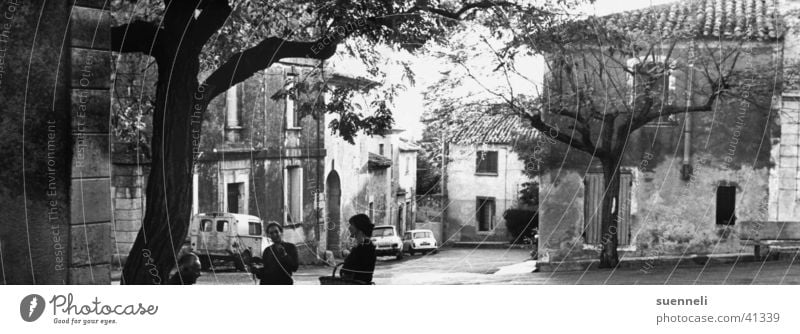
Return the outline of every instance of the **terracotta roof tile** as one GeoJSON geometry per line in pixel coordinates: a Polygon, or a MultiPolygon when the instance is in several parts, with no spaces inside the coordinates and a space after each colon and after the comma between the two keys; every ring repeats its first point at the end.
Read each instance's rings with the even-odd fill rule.
{"type": "Polygon", "coordinates": [[[669,4],[649,7],[637,10],[609,15],[600,19],[607,27],[627,31],[641,32],[669,37],[689,33],[697,37],[720,38],[729,39],[774,40],[780,38],[779,23],[780,17],[777,0],[685,0],[669,4]]]}
{"type": "Polygon", "coordinates": [[[536,137],[537,133],[531,126],[525,123],[518,116],[496,115],[482,115],[465,122],[461,130],[456,133],[452,138],[450,142],[460,144],[510,144],[520,139],[526,138],[531,139],[536,137]]]}

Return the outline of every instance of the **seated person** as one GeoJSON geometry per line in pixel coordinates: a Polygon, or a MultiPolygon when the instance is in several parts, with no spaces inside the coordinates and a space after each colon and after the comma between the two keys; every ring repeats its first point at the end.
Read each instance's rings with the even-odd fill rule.
{"type": "Polygon", "coordinates": [[[356,246],[352,248],[349,255],[346,258],[340,272],[340,276],[345,279],[356,280],[365,283],[371,283],[373,276],[376,260],[376,247],[370,240],[374,226],[367,215],[363,214],[356,214],[348,220],[350,224],[349,229],[351,236],[356,239],[356,246]]]}
{"type": "Polygon", "coordinates": [[[167,284],[172,285],[193,285],[201,275],[201,266],[200,259],[195,253],[188,253],[180,256],[178,263],[178,271],[168,280],[167,284]]]}

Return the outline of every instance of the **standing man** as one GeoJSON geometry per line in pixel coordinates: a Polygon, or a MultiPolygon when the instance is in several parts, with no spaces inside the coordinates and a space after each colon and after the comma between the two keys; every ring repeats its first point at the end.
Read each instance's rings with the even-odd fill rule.
{"type": "Polygon", "coordinates": [[[376,247],[371,241],[372,232],[374,227],[369,217],[364,214],[358,214],[353,216],[349,220],[349,231],[352,237],[356,239],[356,245],[351,251],[345,260],[340,272],[342,278],[354,280],[364,283],[371,283],[372,281],[376,260],[376,247]]]}
{"type": "Polygon", "coordinates": [[[273,244],[264,250],[262,255],[263,267],[257,274],[257,277],[261,279],[260,285],[293,285],[292,273],[297,271],[298,267],[298,254],[294,244],[282,241],[283,227],[275,221],[270,221],[267,226],[267,236],[271,239],[273,244]]]}

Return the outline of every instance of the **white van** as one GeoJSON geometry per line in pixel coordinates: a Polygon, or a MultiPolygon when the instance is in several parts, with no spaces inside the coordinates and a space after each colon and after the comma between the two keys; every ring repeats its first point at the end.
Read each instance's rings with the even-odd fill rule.
{"type": "Polygon", "coordinates": [[[188,240],[192,251],[200,256],[202,268],[209,268],[213,260],[217,259],[221,260],[232,261],[238,270],[245,270],[246,266],[253,262],[259,262],[264,249],[271,245],[271,240],[267,237],[262,220],[257,216],[229,213],[199,213],[192,218],[189,229],[188,240]]]}

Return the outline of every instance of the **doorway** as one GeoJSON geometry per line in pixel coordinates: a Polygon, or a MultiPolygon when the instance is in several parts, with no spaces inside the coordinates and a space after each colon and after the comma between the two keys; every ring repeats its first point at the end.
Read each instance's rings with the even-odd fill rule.
{"type": "Polygon", "coordinates": [[[327,178],[325,187],[326,191],[326,207],[327,215],[326,219],[327,223],[326,227],[327,231],[327,249],[334,252],[334,253],[340,250],[341,210],[341,196],[340,179],[336,171],[331,171],[327,178]]]}
{"type": "Polygon", "coordinates": [[[243,183],[228,183],[227,186],[227,211],[230,213],[243,213],[241,200],[242,194],[243,183]]]}
{"type": "Polygon", "coordinates": [[[718,186],[716,193],[716,225],[734,225],[736,220],[735,212],[736,192],[736,186],[718,186]]]}

